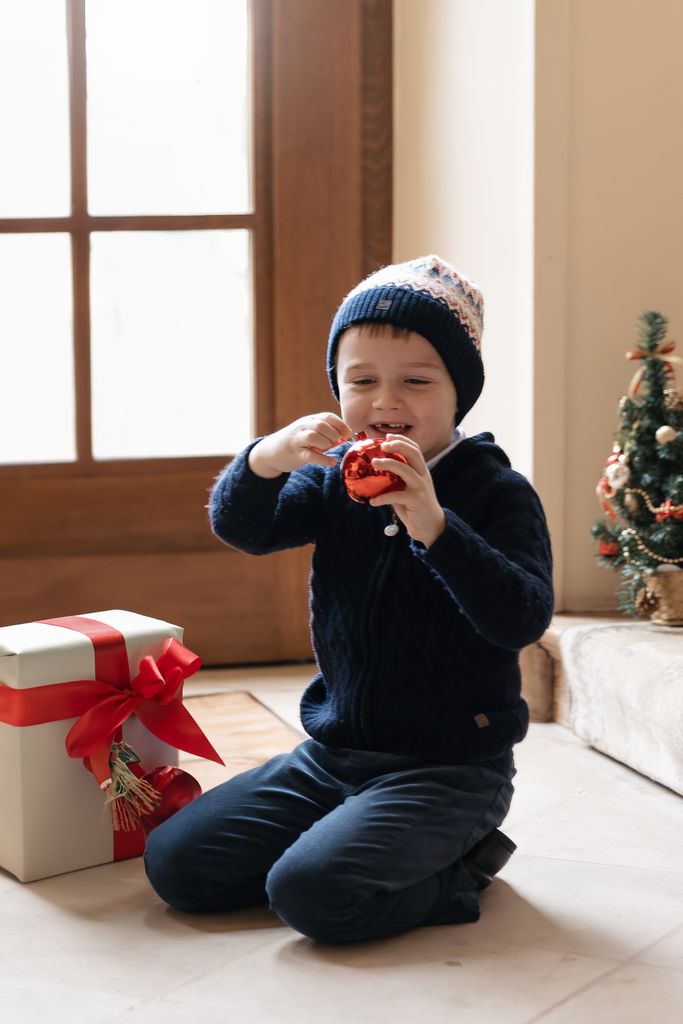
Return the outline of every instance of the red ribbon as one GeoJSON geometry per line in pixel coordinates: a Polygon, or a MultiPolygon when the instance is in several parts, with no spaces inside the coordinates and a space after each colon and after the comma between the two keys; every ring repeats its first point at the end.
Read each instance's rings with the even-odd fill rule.
{"type": "Polygon", "coordinates": [[[681,357],[670,355],[675,348],[675,341],[665,339],[660,342],[653,351],[638,349],[626,352],[626,359],[632,361],[642,361],[633,377],[628,392],[629,396],[635,398],[641,385],[645,371],[645,360],[652,359],[658,359],[662,361],[667,372],[673,374],[674,370],[672,363],[682,363],[681,357]]]}
{"type": "Polygon", "coordinates": [[[670,519],[683,520],[683,505],[674,505],[671,499],[667,499],[656,513],[655,518],[657,522],[664,522],[670,519]]]}
{"type": "MultiPolygon", "coordinates": [[[[166,640],[160,657],[156,660],[149,655],[142,658],[137,674],[131,681],[123,633],[101,622],[81,615],[40,621],[72,629],[89,637],[93,644],[95,659],[95,679],[66,682],[19,690],[0,684],[0,721],[15,726],[30,726],[77,717],[65,740],[68,756],[86,758],[98,782],[105,787],[110,775],[109,760],[112,743],[119,738],[122,725],[134,713],[151,733],[167,744],[197,756],[224,763],[196,722],[182,704],[182,682],[199,669],[202,660],[172,637],[166,640]]],[[[144,833],[140,829],[133,833],[114,832],[115,860],[139,855],[144,848],[144,833]]]]}

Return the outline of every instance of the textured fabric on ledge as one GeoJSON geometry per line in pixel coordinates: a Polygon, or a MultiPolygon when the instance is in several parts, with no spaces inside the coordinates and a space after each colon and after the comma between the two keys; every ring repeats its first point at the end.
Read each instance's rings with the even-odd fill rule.
{"type": "MultiPolygon", "coordinates": [[[[249,445],[217,480],[209,504],[212,527],[218,537],[238,549],[257,555],[314,542],[311,588],[312,635],[319,671],[301,698],[302,723],[311,737],[329,746],[412,754],[436,763],[467,763],[499,757],[526,735],[529,710],[521,695],[518,650],[540,638],[549,623],[553,605],[550,544],[541,503],[528,481],[510,468],[509,459],[487,433],[462,441],[434,467],[433,477],[438,499],[446,511],[447,528],[429,549],[411,540],[402,524],[396,537],[383,536],[391,509],[358,504],[347,497],[338,468],[311,465],[273,479],[261,479],[248,468],[249,445]]],[[[348,445],[333,450],[340,461],[348,445]]]]}
{"type": "Polygon", "coordinates": [[[683,629],[638,622],[579,624],[564,631],[560,643],[569,701],[569,722],[574,732],[587,743],[637,771],[683,795],[683,629]]]}

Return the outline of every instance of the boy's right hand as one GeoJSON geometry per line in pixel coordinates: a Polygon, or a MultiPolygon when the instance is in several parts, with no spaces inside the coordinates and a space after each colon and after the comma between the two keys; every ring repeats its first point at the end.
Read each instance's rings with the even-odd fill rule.
{"type": "Polygon", "coordinates": [[[336,462],[335,458],[324,454],[327,450],[352,438],[352,431],[340,417],[330,412],[323,412],[302,417],[272,434],[265,437],[254,446],[249,455],[249,466],[254,473],[263,478],[273,478],[310,463],[333,467],[336,462]]]}

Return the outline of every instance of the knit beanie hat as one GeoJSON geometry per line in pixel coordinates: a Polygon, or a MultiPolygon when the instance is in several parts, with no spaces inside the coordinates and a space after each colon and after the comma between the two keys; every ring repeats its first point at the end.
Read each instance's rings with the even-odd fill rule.
{"type": "Polygon", "coordinates": [[[465,416],[480,395],[484,381],[484,371],[480,351],[483,322],[483,298],[477,286],[436,255],[428,255],[414,260],[385,267],[366,278],[346,296],[335,315],[330,331],[327,350],[327,372],[334,397],[340,398],[335,364],[339,339],[344,330],[353,325],[370,322],[392,324],[418,333],[431,343],[441,356],[453,380],[457,395],[456,424],[465,416]]]}

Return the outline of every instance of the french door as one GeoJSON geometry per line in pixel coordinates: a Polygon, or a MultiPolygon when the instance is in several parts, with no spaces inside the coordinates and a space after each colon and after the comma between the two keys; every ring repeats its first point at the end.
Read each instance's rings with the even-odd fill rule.
{"type": "Polygon", "coordinates": [[[324,373],[325,337],[337,303],[358,278],[390,258],[391,184],[391,15],[386,0],[67,0],[22,0],[2,34],[14,50],[3,59],[9,177],[0,184],[0,269],[8,291],[0,311],[4,399],[0,405],[0,623],[122,607],[183,624],[187,641],[209,665],[309,658],[307,600],[308,552],[296,551],[258,559],[229,550],[210,535],[205,507],[212,479],[246,441],[308,411],[332,407],[324,373]]]}

